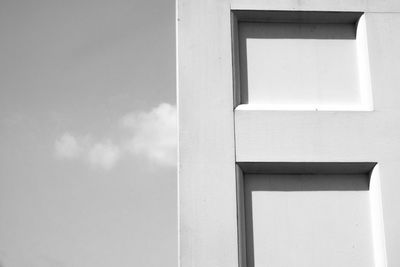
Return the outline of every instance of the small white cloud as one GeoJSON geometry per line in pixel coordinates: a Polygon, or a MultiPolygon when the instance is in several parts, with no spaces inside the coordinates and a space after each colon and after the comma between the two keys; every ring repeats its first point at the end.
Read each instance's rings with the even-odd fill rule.
{"type": "Polygon", "coordinates": [[[130,129],[132,133],[132,137],[124,144],[128,150],[136,155],[141,155],[146,157],[152,161],[163,165],[174,166],[177,160],[176,156],[177,138],[177,111],[175,106],[165,103],[163,103],[149,112],[129,113],[120,120],[123,126],[130,129]]]}
{"type": "Polygon", "coordinates": [[[55,152],[57,157],[61,159],[69,159],[67,160],[79,159],[89,164],[93,167],[108,170],[112,169],[120,158],[121,152],[119,147],[115,145],[109,140],[104,142],[92,143],[90,136],[82,137],[76,137],[68,133],[64,133],[61,137],[56,140],[55,145],[55,152]]]}
{"type": "Polygon", "coordinates": [[[55,141],[55,151],[56,155],[60,158],[73,159],[79,157],[80,154],[82,149],[78,143],[77,139],[72,135],[68,133],[64,133],[62,136],[55,141]]]}
{"type": "Polygon", "coordinates": [[[110,142],[112,141],[108,141],[104,143],[98,143],[92,146],[88,152],[88,160],[90,164],[96,167],[100,167],[106,170],[109,170],[113,168],[119,159],[121,155],[121,153],[120,148],[115,145],[110,142]]]}
{"type": "MultiPolygon", "coordinates": [[[[135,112],[127,114],[120,119],[120,122],[124,131],[128,130],[128,136],[114,142],[110,138],[102,142],[93,142],[89,135],[82,137],[76,137],[69,133],[65,133],[55,141],[55,151],[58,158],[65,159],[79,159],[89,164],[93,167],[108,170],[112,169],[124,155],[130,154],[141,157],[145,157],[154,163],[166,166],[175,166],[177,160],[176,156],[177,138],[177,111],[175,106],[165,103],[163,103],[148,112],[135,112]]],[[[118,133],[117,136],[122,136],[118,133]]]]}

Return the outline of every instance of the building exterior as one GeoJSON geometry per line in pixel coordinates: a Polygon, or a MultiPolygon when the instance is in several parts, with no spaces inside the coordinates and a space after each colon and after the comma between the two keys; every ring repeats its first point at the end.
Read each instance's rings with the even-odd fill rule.
{"type": "Polygon", "coordinates": [[[177,0],[177,54],[179,130],[179,220],[180,266],[256,267],[273,266],[400,266],[400,195],[398,191],[400,187],[400,74],[400,2],[395,0],[304,1],[292,0],[275,1],[263,0],[177,0]]]}

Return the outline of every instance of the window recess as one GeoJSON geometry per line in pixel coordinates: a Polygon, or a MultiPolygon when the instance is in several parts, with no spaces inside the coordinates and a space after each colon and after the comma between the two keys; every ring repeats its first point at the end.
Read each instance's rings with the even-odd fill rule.
{"type": "Polygon", "coordinates": [[[355,110],[368,111],[373,109],[369,65],[365,15],[361,12],[286,11],[237,11],[232,11],[234,69],[235,99],[239,109],[294,110],[355,110]]]}

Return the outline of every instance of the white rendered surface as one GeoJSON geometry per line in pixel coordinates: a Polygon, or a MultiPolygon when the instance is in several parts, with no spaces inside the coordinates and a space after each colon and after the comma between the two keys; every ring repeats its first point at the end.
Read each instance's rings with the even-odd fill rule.
{"type": "MultiPolygon", "coordinates": [[[[254,267],[275,266],[296,266],[300,267],[339,266],[357,266],[370,267],[374,266],[374,257],[371,223],[371,217],[369,195],[369,191],[365,190],[349,191],[332,190],[322,191],[283,191],[277,190],[269,191],[268,187],[280,183],[284,186],[288,186],[288,180],[292,182],[298,179],[308,179],[307,175],[264,175],[254,174],[245,176],[246,200],[246,212],[251,210],[254,246],[254,267]]],[[[332,175],[326,179],[336,180],[337,176],[332,175]]],[[[321,179],[325,179],[324,175],[319,175],[321,179]]],[[[246,221],[249,225],[250,217],[246,221]]]]}
{"type": "Polygon", "coordinates": [[[352,103],[359,104],[359,96],[358,69],[356,63],[356,47],[355,40],[320,40],[298,39],[247,39],[248,78],[249,104],[264,104],[271,109],[292,109],[297,106],[320,110],[330,106],[344,105],[351,106],[352,103]]]}
{"type": "Polygon", "coordinates": [[[277,1],[253,0],[212,1],[178,0],[177,10],[178,54],[178,99],[180,127],[179,152],[180,267],[202,266],[239,267],[235,174],[234,161],[251,162],[325,162],[378,162],[380,167],[380,178],[382,205],[375,208],[383,213],[383,221],[370,221],[381,230],[376,231],[374,242],[379,243],[373,253],[380,250],[380,262],[374,266],[400,267],[400,216],[398,211],[400,180],[398,179],[400,154],[400,107],[399,103],[400,35],[400,2],[396,0],[384,1],[375,0],[325,1],[316,0],[308,1],[289,0],[277,1]],[[236,110],[233,124],[233,104],[231,28],[230,11],[236,9],[283,10],[366,11],[365,17],[374,107],[374,112],[288,111],[236,110]],[[382,242],[387,248],[382,250],[382,242]]]}
{"type": "Polygon", "coordinates": [[[383,267],[387,266],[386,241],[385,234],[385,230],[383,217],[382,202],[382,197],[380,176],[379,165],[373,169],[371,174],[370,189],[369,195],[370,199],[371,217],[371,221],[373,240],[374,259],[375,267],[383,267]]]}
{"type": "Polygon", "coordinates": [[[377,12],[400,12],[400,2],[397,0],[387,0],[383,1],[379,0],[349,0],[345,1],[337,0],[328,1],[314,0],[303,1],[295,0],[281,0],[277,1],[255,0],[231,0],[231,9],[234,10],[297,10],[338,11],[354,11],[377,12]]]}
{"type": "MultiPolygon", "coordinates": [[[[241,81],[241,90],[246,90],[248,94],[248,104],[271,110],[372,110],[371,94],[368,64],[368,52],[366,46],[366,39],[365,30],[358,31],[357,40],[352,25],[340,24],[307,24],[285,23],[240,23],[241,81]]],[[[363,21],[358,25],[364,25],[363,21]]]]}
{"type": "Polygon", "coordinates": [[[179,170],[178,174],[179,194],[179,232],[180,252],[179,267],[203,267],[207,266],[230,267],[238,266],[237,220],[236,199],[236,190],[233,107],[232,92],[232,72],[230,22],[229,1],[198,1],[184,0],[178,2],[177,10],[178,22],[177,26],[178,44],[178,102],[179,124],[179,170]]]}
{"type": "Polygon", "coordinates": [[[400,116],[399,94],[398,86],[400,79],[398,74],[400,53],[398,48],[400,44],[400,16],[396,13],[371,13],[365,15],[368,37],[368,47],[370,59],[370,67],[374,105],[374,111],[370,112],[322,111],[281,111],[256,110],[235,110],[236,160],[242,162],[379,162],[383,221],[374,221],[374,225],[381,225],[376,233],[375,255],[380,255],[377,266],[400,266],[400,258],[398,253],[400,246],[400,232],[398,227],[400,223],[399,208],[395,203],[400,203],[398,171],[398,162],[400,158],[400,127],[398,123],[400,116]]]}

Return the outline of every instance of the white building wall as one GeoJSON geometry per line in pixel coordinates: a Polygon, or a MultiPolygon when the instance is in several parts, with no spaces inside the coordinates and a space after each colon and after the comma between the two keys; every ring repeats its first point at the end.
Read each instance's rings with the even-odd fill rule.
{"type": "Polygon", "coordinates": [[[400,213],[399,174],[400,150],[400,59],[400,2],[396,0],[388,1],[373,0],[365,1],[356,0],[346,1],[316,1],[212,0],[207,1],[187,0],[177,0],[178,94],[179,120],[179,168],[180,266],[239,266],[239,252],[235,162],[377,162],[379,166],[383,216],[384,242],[386,253],[385,259],[374,264],[378,266],[387,260],[387,266],[400,266],[400,213]],[[276,111],[257,109],[249,110],[239,108],[234,111],[233,73],[231,25],[231,9],[270,10],[365,11],[373,105],[373,111],[276,111]]]}

